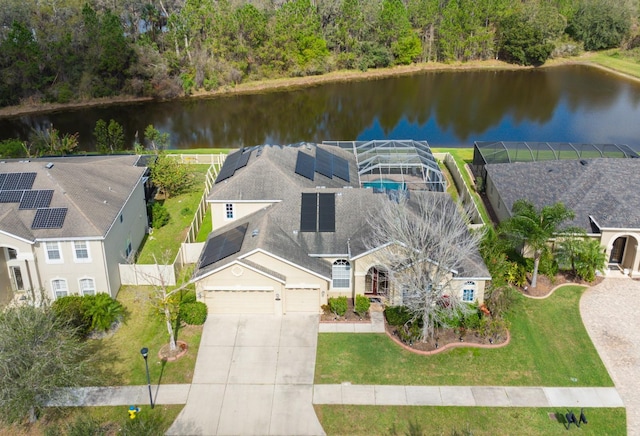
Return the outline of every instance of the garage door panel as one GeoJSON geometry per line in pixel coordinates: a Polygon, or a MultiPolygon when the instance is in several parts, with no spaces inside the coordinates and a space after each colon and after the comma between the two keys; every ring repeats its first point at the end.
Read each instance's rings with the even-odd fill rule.
{"type": "Polygon", "coordinates": [[[320,293],[319,289],[287,289],[285,293],[285,311],[288,313],[295,312],[318,313],[320,309],[320,299],[319,295],[320,293]]]}
{"type": "Polygon", "coordinates": [[[272,291],[210,291],[205,293],[205,302],[208,307],[208,312],[214,314],[274,314],[274,297],[272,291]]]}

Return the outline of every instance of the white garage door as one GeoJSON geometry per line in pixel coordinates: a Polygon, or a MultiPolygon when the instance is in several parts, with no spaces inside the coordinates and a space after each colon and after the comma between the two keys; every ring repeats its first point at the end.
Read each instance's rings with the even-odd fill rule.
{"type": "Polygon", "coordinates": [[[320,293],[319,289],[286,289],[285,294],[285,310],[287,313],[296,312],[304,312],[319,313],[320,309],[320,293]]]}
{"type": "Polygon", "coordinates": [[[274,296],[273,291],[233,291],[217,290],[215,291],[206,291],[204,294],[209,313],[218,314],[274,314],[274,296]]]}

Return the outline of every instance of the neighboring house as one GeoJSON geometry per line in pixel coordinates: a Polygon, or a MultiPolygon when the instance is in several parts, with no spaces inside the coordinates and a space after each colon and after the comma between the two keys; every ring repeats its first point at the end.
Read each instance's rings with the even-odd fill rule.
{"type": "Polygon", "coordinates": [[[640,276],[640,194],[636,191],[640,183],[640,158],[597,158],[534,162],[524,163],[520,162],[484,165],[486,174],[485,191],[493,210],[499,221],[509,218],[514,202],[520,199],[530,200],[537,208],[561,202],[575,213],[575,219],[566,225],[582,227],[591,237],[598,239],[605,250],[610,269],[619,269],[633,276],[640,276]]]}
{"type": "MultiPolygon", "coordinates": [[[[369,218],[403,188],[409,188],[410,196],[427,195],[449,196],[443,192],[428,192],[426,187],[444,192],[443,178],[426,144],[408,141],[339,143],[339,145],[301,144],[290,146],[261,146],[242,150],[229,155],[208,198],[212,214],[213,231],[206,243],[193,276],[198,298],[208,304],[210,313],[276,313],[305,312],[318,313],[329,297],[364,295],[397,304],[401,303],[401,293],[395,291],[387,272],[375,258],[384,247],[368,247],[369,218]],[[358,160],[358,150],[363,151],[367,159],[358,160]],[[404,150],[402,158],[397,150],[404,150]]],[[[483,300],[485,281],[491,278],[478,253],[473,253],[462,272],[452,279],[452,291],[469,302],[483,300]]]]}
{"type": "Polygon", "coordinates": [[[138,156],[63,157],[17,161],[4,161],[0,163],[0,291],[6,300],[11,291],[43,290],[51,300],[72,294],[86,295],[105,291],[115,298],[120,286],[118,264],[124,262],[129,255],[137,250],[145,235],[148,225],[144,191],[145,166],[137,166],[138,156]]]}

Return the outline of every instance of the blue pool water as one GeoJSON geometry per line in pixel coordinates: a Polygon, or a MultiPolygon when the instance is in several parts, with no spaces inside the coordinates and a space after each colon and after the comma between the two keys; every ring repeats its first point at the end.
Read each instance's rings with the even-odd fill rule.
{"type": "Polygon", "coordinates": [[[382,189],[389,190],[405,190],[407,185],[403,182],[399,182],[387,179],[381,179],[380,181],[370,182],[363,182],[363,187],[366,188],[382,189]]]}

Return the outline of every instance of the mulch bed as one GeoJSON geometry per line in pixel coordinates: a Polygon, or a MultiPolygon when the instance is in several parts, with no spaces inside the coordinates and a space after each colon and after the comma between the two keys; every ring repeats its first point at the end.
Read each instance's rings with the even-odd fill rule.
{"type": "Polygon", "coordinates": [[[354,303],[353,299],[347,299],[348,305],[347,311],[343,317],[339,316],[333,313],[329,310],[325,310],[322,314],[320,320],[322,322],[347,322],[351,323],[358,322],[371,322],[371,319],[369,313],[365,314],[365,316],[360,316],[354,312],[354,303]]]}
{"type": "MultiPolygon", "coordinates": [[[[595,286],[604,280],[604,277],[598,277],[592,282],[588,282],[579,279],[568,273],[563,272],[556,275],[553,281],[548,277],[540,274],[537,279],[537,285],[535,288],[530,286],[530,284],[524,287],[518,289],[525,295],[536,297],[542,297],[546,296],[556,287],[563,284],[576,284],[588,286],[595,286]]],[[[532,275],[528,274],[527,277],[530,283],[532,275]]]]}
{"type": "MultiPolygon", "coordinates": [[[[436,333],[435,338],[430,339],[425,342],[420,341],[410,344],[403,343],[411,348],[411,350],[430,352],[443,348],[450,344],[456,344],[456,346],[472,345],[479,345],[489,347],[498,346],[506,342],[508,338],[507,332],[504,333],[494,338],[482,337],[477,333],[472,331],[459,333],[452,329],[439,329],[436,333]]],[[[399,338],[397,331],[398,327],[392,326],[385,322],[385,327],[388,334],[400,342],[402,342],[399,338]]]]}

